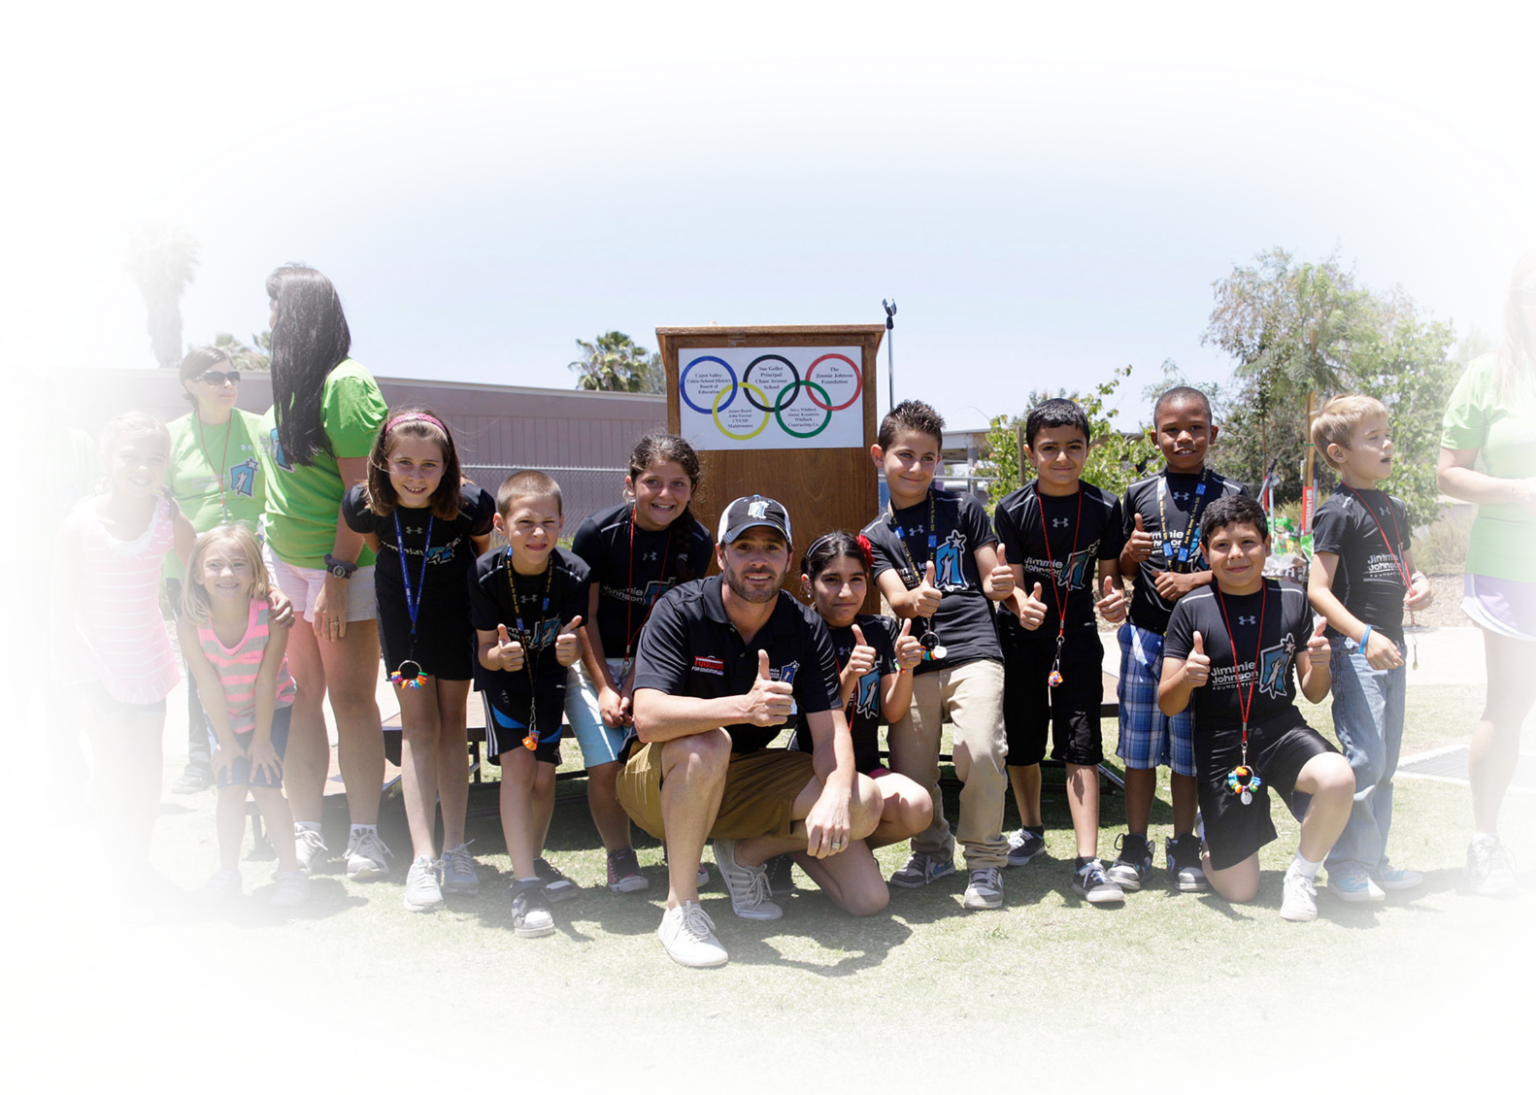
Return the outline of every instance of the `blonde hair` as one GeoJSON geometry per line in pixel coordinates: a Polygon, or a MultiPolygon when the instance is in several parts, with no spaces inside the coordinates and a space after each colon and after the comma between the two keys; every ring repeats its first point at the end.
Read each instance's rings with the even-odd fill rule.
{"type": "Polygon", "coordinates": [[[187,618],[198,624],[207,624],[210,613],[209,595],[203,584],[197,580],[203,566],[204,558],[213,545],[226,542],[234,544],[244,558],[252,578],[250,600],[270,600],[270,579],[262,559],[260,547],[254,535],[247,526],[237,523],[223,523],[201,534],[195,544],[188,562],[186,580],[183,584],[182,611],[187,618]]]}
{"type": "Polygon", "coordinates": [[[1510,271],[1510,285],[1504,294],[1504,346],[1499,347],[1499,360],[1498,369],[1493,370],[1493,379],[1505,401],[1514,401],[1514,384],[1526,362],[1536,357],[1535,342],[1525,324],[1525,313],[1521,312],[1520,285],[1530,273],[1536,272],[1536,246],[1514,261],[1514,269],[1510,271]]]}
{"type": "MultiPolygon", "coordinates": [[[[166,471],[170,471],[170,432],[164,423],[146,410],[126,410],[101,428],[101,433],[97,437],[97,454],[101,459],[101,474],[94,491],[95,495],[102,495],[112,488],[112,447],[121,436],[155,435],[166,445],[166,471]]],[[[181,510],[176,499],[170,497],[170,486],[161,480],[160,492],[170,504],[170,515],[173,519],[181,510]]]]}
{"type": "Polygon", "coordinates": [[[1342,466],[1327,453],[1329,445],[1336,444],[1345,449],[1349,448],[1355,431],[1365,420],[1375,417],[1389,419],[1387,408],[1376,398],[1363,395],[1345,395],[1330,399],[1317,413],[1311,426],[1311,439],[1326,463],[1336,471],[1342,466]]]}

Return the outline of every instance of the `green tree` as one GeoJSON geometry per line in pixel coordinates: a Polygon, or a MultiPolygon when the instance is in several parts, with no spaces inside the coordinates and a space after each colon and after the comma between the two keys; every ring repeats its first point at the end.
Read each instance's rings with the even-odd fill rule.
{"type": "Polygon", "coordinates": [[[179,367],[182,356],[180,299],[194,278],[194,270],[199,262],[199,244],[189,233],[154,222],[142,222],[130,235],[126,267],[145,302],[147,313],[147,327],[153,355],[162,368],[179,367]]]}
{"type": "Polygon", "coordinates": [[[575,340],[583,355],[567,366],[578,374],[577,387],[583,390],[660,393],[664,390],[664,369],[659,356],[634,343],[630,337],[620,331],[609,331],[592,341],[575,340]]]}
{"type": "Polygon", "coordinates": [[[211,345],[228,353],[235,367],[243,372],[262,372],[270,370],[270,331],[252,335],[256,348],[241,342],[230,333],[217,333],[211,345]]]}

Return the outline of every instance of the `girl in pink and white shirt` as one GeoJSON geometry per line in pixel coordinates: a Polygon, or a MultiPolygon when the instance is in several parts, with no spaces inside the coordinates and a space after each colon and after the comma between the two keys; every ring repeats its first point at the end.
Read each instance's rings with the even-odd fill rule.
{"type": "Polygon", "coordinates": [[[127,877],[141,881],[147,876],[151,833],[158,810],[166,697],[181,677],[160,608],[160,574],[168,551],[185,559],[196,534],[163,489],[171,455],[167,427],[149,415],[133,412],[115,417],[104,430],[101,445],[105,492],[81,501],[60,526],[55,544],[55,670],[83,701],[92,755],[92,797],[101,831],[119,834],[122,842],[112,863],[127,877]]]}

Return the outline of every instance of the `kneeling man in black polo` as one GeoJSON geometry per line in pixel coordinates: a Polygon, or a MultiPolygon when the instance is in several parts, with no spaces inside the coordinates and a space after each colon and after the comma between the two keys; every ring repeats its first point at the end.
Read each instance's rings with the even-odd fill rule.
{"type": "Polygon", "coordinates": [[[636,824],[666,843],[670,894],[659,935],[670,957],[686,966],[721,966],[729,957],[713,934],[713,922],[698,903],[697,870],[706,838],[712,838],[714,854],[738,917],[771,921],[783,913],[770,897],[764,861],[784,852],[805,852],[811,875],[831,898],[850,913],[866,915],[882,911],[888,900],[887,886],[863,838],[873,831],[881,816],[883,797],[873,781],[856,773],[852,743],[840,704],[834,651],[824,621],[781,589],[793,553],[789,516],[781,503],[755,495],[734,500],[721,516],[716,551],[723,574],[674,587],[656,604],[639,640],[632,711],[636,742],[619,779],[619,800],[636,824]],[[765,748],[797,711],[813,738],[812,753],[765,748]]]}

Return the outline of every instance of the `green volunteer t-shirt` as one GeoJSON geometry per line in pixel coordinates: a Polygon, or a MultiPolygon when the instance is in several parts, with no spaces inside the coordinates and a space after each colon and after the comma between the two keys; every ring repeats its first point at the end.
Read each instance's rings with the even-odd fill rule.
{"type": "MultiPolygon", "coordinates": [[[[1480,451],[1487,473],[1498,478],[1513,479],[1536,477],[1536,384],[1527,376],[1510,399],[1505,399],[1499,390],[1497,354],[1490,354],[1474,359],[1456,385],[1444,414],[1442,446],[1447,449],[1480,451]]],[[[1516,504],[1480,505],[1473,525],[1466,569],[1469,573],[1530,582],[1529,545],[1536,540],[1536,517],[1516,504]]]]}
{"type": "MultiPolygon", "coordinates": [[[[171,439],[171,469],[168,480],[172,495],[195,530],[201,534],[227,520],[243,523],[255,532],[265,508],[265,479],[259,458],[261,418],[249,412],[233,408],[228,423],[214,426],[199,422],[194,411],[167,424],[171,439]]],[[[167,553],[165,572],[168,577],[181,577],[184,570],[174,553],[167,553]]]]}
{"type": "MultiPolygon", "coordinates": [[[[266,477],[267,540],[276,555],[290,565],[312,568],[324,567],[324,556],[333,549],[338,524],[340,503],[348,485],[341,480],[336,459],[367,457],[388,409],[372,376],[357,362],[346,358],[327,376],[322,395],[322,420],[332,451],[316,453],[308,466],[288,462],[278,439],[274,409],[269,409],[261,420],[262,462],[266,477]]],[[[375,556],[365,546],[358,560],[359,565],[371,565],[375,556]]]]}
{"type": "Polygon", "coordinates": [[[46,438],[17,438],[17,467],[13,492],[17,540],[12,558],[1,561],[51,562],[59,526],[80,499],[95,493],[95,482],[101,474],[101,460],[88,433],[51,421],[46,438]]]}

